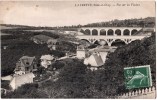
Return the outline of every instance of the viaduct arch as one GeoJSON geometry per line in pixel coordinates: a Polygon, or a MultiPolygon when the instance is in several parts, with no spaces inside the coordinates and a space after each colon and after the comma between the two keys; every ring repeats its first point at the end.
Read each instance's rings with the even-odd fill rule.
{"type": "Polygon", "coordinates": [[[84,28],[80,28],[79,31],[82,30],[84,31],[84,35],[106,35],[104,36],[112,35],[110,36],[114,35],[112,36],[118,35],[123,36],[124,35],[128,35],[128,36],[136,34],[136,32],[140,31],[142,28],[140,27],[104,27],[106,28],[102,27],[97,27],[99,28],[92,27],[94,28],[90,27],[82,27],[84,28]]]}
{"type": "Polygon", "coordinates": [[[85,35],[80,35],[76,36],[77,38],[85,40],[91,42],[89,43],[94,43],[98,41],[98,42],[105,41],[108,46],[112,46],[115,45],[116,42],[124,44],[127,44],[133,41],[138,39],[140,40],[145,37],[149,37],[145,35],[143,36],[139,35],[141,36],[136,35],[138,31],[142,30],[142,28],[140,27],[81,27],[83,28],[79,28],[78,31],[83,30],[84,34],[85,35]]]}

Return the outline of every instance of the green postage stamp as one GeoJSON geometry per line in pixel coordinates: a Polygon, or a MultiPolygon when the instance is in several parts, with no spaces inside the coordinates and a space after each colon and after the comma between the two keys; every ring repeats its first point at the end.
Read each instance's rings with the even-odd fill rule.
{"type": "Polygon", "coordinates": [[[152,86],[152,81],[151,72],[150,65],[146,65],[142,66],[130,67],[124,68],[125,83],[126,88],[128,89],[139,88],[144,87],[148,87],[152,86]]]}

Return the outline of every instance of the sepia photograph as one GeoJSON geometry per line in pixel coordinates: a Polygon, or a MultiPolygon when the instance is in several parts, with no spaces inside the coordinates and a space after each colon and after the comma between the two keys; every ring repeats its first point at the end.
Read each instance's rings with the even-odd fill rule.
{"type": "Polygon", "coordinates": [[[67,1],[59,1],[55,0],[49,1],[18,1],[0,1],[0,20],[1,52],[1,99],[156,99],[156,22],[156,1],[137,1],[133,0],[123,1],[92,1],[88,0],[82,1],[77,0],[67,1]]]}

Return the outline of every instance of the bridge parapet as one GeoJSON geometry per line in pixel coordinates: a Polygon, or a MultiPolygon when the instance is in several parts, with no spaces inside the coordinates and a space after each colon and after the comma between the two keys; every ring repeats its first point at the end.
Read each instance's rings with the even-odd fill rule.
{"type": "Polygon", "coordinates": [[[145,37],[150,37],[148,36],[93,36],[83,35],[79,35],[77,36],[76,37],[76,38],[83,39],[88,39],[86,40],[91,39],[141,39],[145,37]]]}

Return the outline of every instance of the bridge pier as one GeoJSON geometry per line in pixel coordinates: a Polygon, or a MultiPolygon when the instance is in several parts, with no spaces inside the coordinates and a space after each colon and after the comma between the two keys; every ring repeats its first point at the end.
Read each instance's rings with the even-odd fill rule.
{"type": "Polygon", "coordinates": [[[111,43],[108,43],[108,46],[111,47],[111,43]]]}

